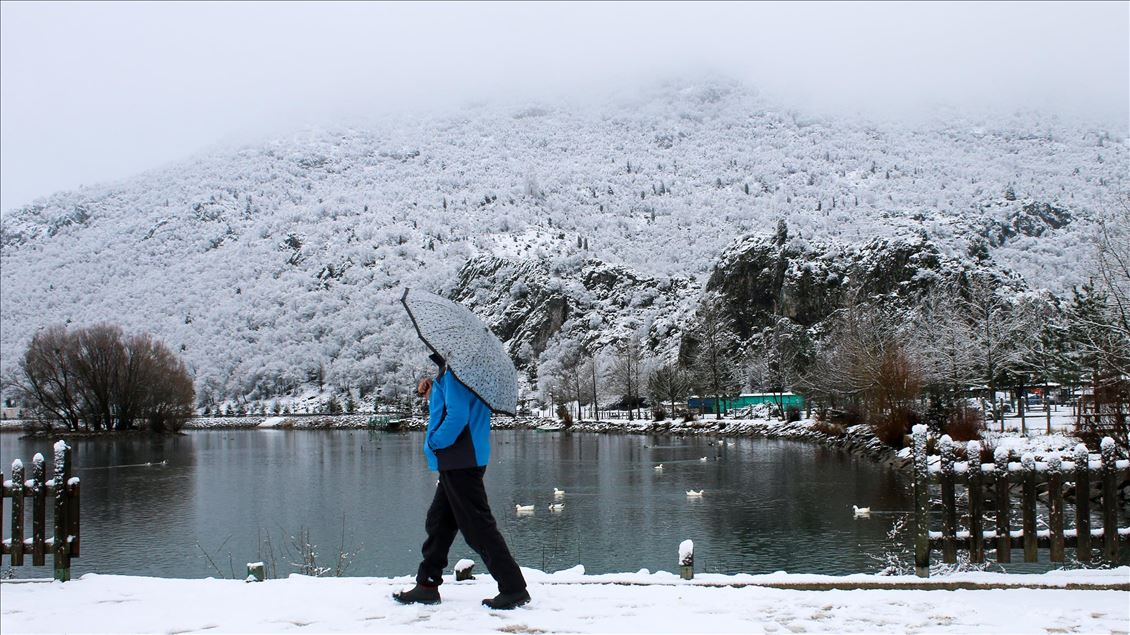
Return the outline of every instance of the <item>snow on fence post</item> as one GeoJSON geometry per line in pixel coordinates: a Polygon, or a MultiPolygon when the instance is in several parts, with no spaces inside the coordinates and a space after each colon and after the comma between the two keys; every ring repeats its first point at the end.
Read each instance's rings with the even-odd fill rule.
{"type": "Polygon", "coordinates": [[[968,484],[967,490],[970,518],[969,522],[970,550],[970,561],[974,563],[984,563],[983,501],[981,457],[980,459],[981,446],[980,442],[974,440],[967,443],[966,451],[968,484]]]}
{"type": "Polygon", "coordinates": [[[1057,453],[1048,457],[1048,494],[1049,516],[1050,562],[1064,562],[1064,518],[1062,488],[1062,459],[1057,453]]]}
{"type": "Polygon", "coordinates": [[[23,562],[24,538],[24,468],[21,460],[17,459],[12,462],[11,486],[10,493],[12,499],[11,508],[11,535],[9,552],[10,556],[10,562],[12,566],[21,566],[23,562]]]}
{"type": "Polygon", "coordinates": [[[247,576],[245,579],[246,582],[261,582],[265,580],[265,564],[262,562],[256,562],[254,563],[247,563],[247,576]]]}
{"type": "Polygon", "coordinates": [[[63,581],[70,580],[70,559],[79,556],[79,479],[71,476],[71,450],[62,440],[55,444],[55,472],[50,480],[45,480],[46,470],[44,456],[37,452],[32,459],[31,479],[26,480],[23,461],[13,460],[11,480],[4,480],[0,489],[0,499],[12,498],[10,507],[12,537],[5,540],[0,527],[0,553],[10,556],[10,566],[20,566],[28,563],[24,556],[30,555],[32,566],[45,566],[48,543],[55,558],[55,578],[63,581]],[[54,536],[47,539],[46,515],[48,490],[52,491],[55,498],[54,515],[54,536]],[[31,498],[31,538],[26,537],[27,529],[25,521],[27,509],[25,498],[31,498]]]}
{"type": "Polygon", "coordinates": [[[1011,542],[1009,480],[1009,463],[1010,453],[1008,449],[999,446],[994,452],[994,478],[996,505],[997,558],[998,562],[1007,563],[1011,562],[1011,542]]]}
{"type": "Polygon", "coordinates": [[[69,508],[68,501],[68,484],[71,478],[71,449],[64,441],[60,440],[54,446],[54,473],[53,480],[55,491],[55,508],[53,545],[54,561],[54,579],[64,582],[70,580],[69,534],[70,524],[67,517],[69,508]]]}
{"type": "Polygon", "coordinates": [[[1100,446],[1102,462],[1103,494],[1103,524],[1104,556],[1107,562],[1112,564],[1117,562],[1118,552],[1117,501],[1116,491],[1117,471],[1115,447],[1115,442],[1111,437],[1107,436],[1102,439],[1100,446]]]}
{"type": "Polygon", "coordinates": [[[942,514],[943,525],[942,534],[942,546],[943,562],[949,564],[956,563],[956,534],[957,528],[955,494],[955,476],[954,472],[955,454],[955,448],[949,435],[944,435],[939,439],[941,478],[942,514]]]}
{"type": "Polygon", "coordinates": [[[691,580],[694,576],[694,548],[692,540],[688,539],[680,543],[679,552],[679,557],[680,577],[685,580],[691,580]]]}
{"type": "Polygon", "coordinates": [[[45,518],[46,506],[45,459],[41,453],[36,453],[33,458],[32,480],[33,510],[32,518],[33,528],[33,566],[45,566],[45,554],[46,524],[45,518]]]}
{"type": "Polygon", "coordinates": [[[928,513],[929,499],[929,475],[927,462],[926,443],[927,427],[922,424],[916,424],[912,430],[912,436],[914,468],[915,516],[916,523],[915,546],[915,572],[918,577],[929,577],[930,544],[929,539],[929,517],[928,513]]]}
{"type": "Polygon", "coordinates": [[[1074,455],[1075,467],[1075,514],[1077,559],[1081,562],[1090,562],[1091,554],[1090,511],[1089,507],[1090,497],[1090,487],[1089,452],[1086,446],[1081,443],[1076,446],[1074,455]]]}
{"type": "Polygon", "coordinates": [[[1022,457],[1022,465],[1024,469],[1024,477],[1022,501],[1023,545],[1025,562],[1037,562],[1036,495],[1036,464],[1034,455],[1026,452],[1022,457]]]}
{"type": "Polygon", "coordinates": [[[456,564],[454,568],[456,581],[472,580],[475,579],[472,573],[474,562],[469,559],[461,559],[456,564]]]}

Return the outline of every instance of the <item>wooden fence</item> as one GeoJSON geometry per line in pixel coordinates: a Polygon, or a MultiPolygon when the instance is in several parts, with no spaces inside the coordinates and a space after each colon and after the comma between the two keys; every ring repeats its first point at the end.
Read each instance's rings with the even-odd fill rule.
{"type": "Polygon", "coordinates": [[[54,445],[53,478],[46,479],[44,457],[37,453],[32,460],[31,479],[25,480],[24,466],[18,459],[13,462],[10,480],[3,480],[1,504],[5,498],[11,500],[10,538],[6,538],[0,522],[0,554],[9,556],[11,566],[26,565],[25,555],[30,555],[30,563],[35,566],[44,566],[47,552],[53,553],[54,578],[63,582],[70,579],[70,561],[80,556],[80,528],[79,519],[80,479],[72,476],[71,449],[63,440],[54,445]],[[52,537],[47,537],[46,512],[49,496],[54,500],[53,515],[54,528],[52,537]],[[31,538],[25,538],[26,499],[30,499],[31,525],[31,538]]]}
{"type": "Polygon", "coordinates": [[[985,562],[985,550],[995,548],[998,562],[1011,562],[1011,549],[1023,547],[1025,562],[1036,562],[1038,548],[1049,548],[1051,562],[1065,562],[1065,548],[1075,549],[1078,562],[1091,562],[1092,548],[1101,546],[1103,556],[1110,564],[1117,561],[1120,541],[1130,541],[1130,528],[1118,528],[1118,486],[1130,477],[1130,462],[1116,459],[1114,441],[1108,437],[1101,444],[1101,455],[1092,458],[1085,446],[1079,445],[1066,462],[1059,454],[1051,454],[1045,461],[1037,462],[1032,454],[1025,454],[1019,462],[1013,462],[1007,449],[997,448],[993,463],[980,463],[981,444],[974,440],[966,445],[966,455],[973,461],[958,461],[954,444],[945,435],[938,442],[940,455],[930,456],[926,450],[926,426],[918,425],[912,433],[914,465],[915,515],[915,563],[917,576],[928,578],[931,552],[940,549],[944,563],[956,563],[958,550],[968,550],[971,563],[985,562]],[[930,484],[940,485],[942,531],[930,531],[930,484]],[[1046,483],[1048,516],[1047,529],[1037,529],[1037,490],[1046,483]],[[1091,526],[1091,484],[1100,484],[1102,527],[1091,526]],[[958,529],[957,485],[965,486],[968,521],[966,530],[958,529]],[[1021,527],[1013,530],[1011,523],[1013,485],[1021,485],[1020,506],[1021,527]],[[1065,487],[1074,492],[1075,528],[1065,529],[1065,487]],[[984,515],[987,509],[995,513],[994,527],[986,529],[984,515]],[[989,493],[990,505],[986,505],[985,492],[989,493]]]}

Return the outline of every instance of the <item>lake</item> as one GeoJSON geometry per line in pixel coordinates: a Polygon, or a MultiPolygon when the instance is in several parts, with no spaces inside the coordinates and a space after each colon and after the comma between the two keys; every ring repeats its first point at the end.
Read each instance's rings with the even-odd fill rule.
{"type": "MultiPolygon", "coordinates": [[[[889,468],[810,442],[732,437],[724,447],[715,438],[500,430],[492,432],[492,462],[486,473],[486,488],[499,525],[520,565],[551,571],[582,564],[588,573],[676,570],[679,542],[694,539],[697,572],[764,573],[778,571],[838,574],[879,571],[885,555],[910,543],[907,531],[895,542],[887,537],[893,524],[912,510],[911,484],[889,468]],[[554,487],[566,490],[563,512],[550,513],[554,487]],[[853,518],[852,504],[872,507],[871,518],[853,518]],[[515,504],[537,506],[533,515],[517,515],[515,504]],[[688,498],[688,489],[705,490],[702,498],[688,498]]],[[[202,430],[171,437],[88,438],[73,441],[76,474],[82,478],[82,556],[73,562],[73,576],[88,572],[176,577],[244,577],[247,562],[265,560],[285,576],[300,557],[294,543],[305,532],[317,547],[318,564],[332,567],[341,549],[355,553],[345,575],[386,576],[415,574],[424,533],[424,517],[437,483],[421,455],[422,432],[263,430],[202,430]]],[[[0,461],[8,478],[12,458],[30,459],[37,450],[50,459],[50,440],[0,433],[0,461]]],[[[463,557],[481,561],[459,537],[451,551],[451,565],[463,557]]],[[[16,577],[50,577],[50,567],[17,567],[16,577]]],[[[5,536],[11,533],[5,505],[5,536]]]]}

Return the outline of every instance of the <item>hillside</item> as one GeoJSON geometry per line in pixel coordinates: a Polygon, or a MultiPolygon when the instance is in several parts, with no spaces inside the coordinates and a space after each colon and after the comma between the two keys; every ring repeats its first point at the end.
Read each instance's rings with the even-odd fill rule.
{"type": "MultiPolygon", "coordinates": [[[[794,240],[863,243],[877,239],[924,235],[942,257],[978,252],[1035,287],[1061,292],[1084,279],[1091,220],[1128,182],[1130,162],[1126,137],[1110,130],[1027,113],[986,121],[951,115],[912,125],[817,117],[775,106],[737,82],[659,85],[639,95],[583,105],[476,105],[442,116],[397,117],[370,126],[312,130],[252,147],[220,150],[116,183],[56,194],[5,214],[0,225],[0,365],[9,370],[36,329],[48,323],[86,324],[106,320],[156,333],[189,360],[201,398],[257,398],[292,393],[317,384],[391,394],[404,390],[425,360],[397,301],[403,285],[452,292],[469,258],[498,257],[532,266],[551,285],[554,270],[589,269],[657,284],[660,309],[627,299],[599,319],[618,325],[662,318],[674,328],[735,238],[769,230],[784,217],[794,240]]],[[[513,332],[541,346],[549,343],[518,319],[513,332]]]]}

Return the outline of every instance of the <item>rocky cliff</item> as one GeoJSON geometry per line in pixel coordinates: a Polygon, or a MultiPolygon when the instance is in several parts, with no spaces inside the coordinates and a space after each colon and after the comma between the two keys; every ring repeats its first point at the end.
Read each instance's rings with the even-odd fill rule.
{"type": "Polygon", "coordinates": [[[669,351],[677,348],[687,310],[700,295],[700,288],[689,278],[647,276],[624,266],[611,264],[594,259],[559,262],[552,265],[542,260],[514,260],[496,257],[479,257],[470,259],[460,271],[451,298],[469,307],[488,321],[494,331],[506,344],[519,367],[531,370],[554,337],[573,339],[589,352],[615,345],[637,332],[646,333],[645,344],[650,351],[669,351]]]}
{"type": "Polygon", "coordinates": [[[685,357],[686,334],[696,325],[696,311],[704,302],[716,303],[732,321],[740,349],[783,316],[797,327],[819,333],[824,322],[854,294],[865,301],[911,308],[938,283],[966,278],[988,278],[1001,287],[1019,292],[1027,288],[1020,277],[974,255],[943,253],[936,243],[920,233],[854,242],[792,238],[783,224],[775,233],[755,233],[738,238],[725,250],[702,286],[688,278],[652,278],[626,267],[589,259],[552,265],[542,260],[515,260],[492,257],[472,258],[461,270],[451,296],[486,318],[532,381],[537,360],[556,338],[570,338],[592,353],[642,332],[645,355],[663,357],[678,351],[685,357]]]}

